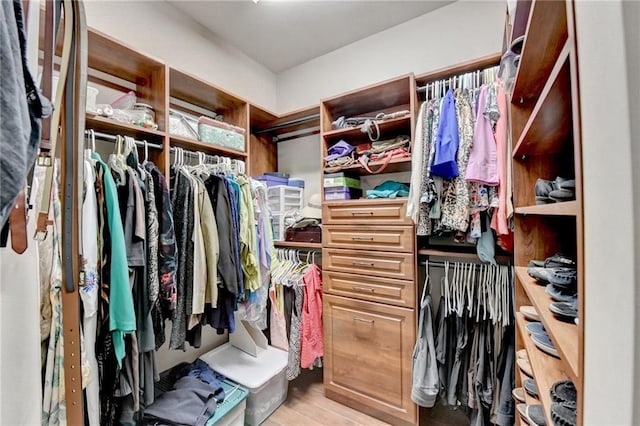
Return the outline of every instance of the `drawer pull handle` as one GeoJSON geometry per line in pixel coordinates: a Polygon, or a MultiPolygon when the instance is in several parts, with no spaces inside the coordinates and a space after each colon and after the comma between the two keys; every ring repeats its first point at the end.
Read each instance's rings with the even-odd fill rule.
{"type": "Polygon", "coordinates": [[[370,324],[374,324],[375,320],[366,319],[358,317],[353,317],[353,320],[356,321],[362,322],[370,324]]]}
{"type": "Polygon", "coordinates": [[[363,287],[356,286],[352,286],[353,290],[356,291],[363,292],[367,292],[374,293],[376,289],[363,287]]]}
{"type": "Polygon", "coordinates": [[[374,241],[374,237],[361,237],[355,236],[351,238],[353,239],[351,240],[356,241],[374,241]]]}
{"type": "Polygon", "coordinates": [[[374,263],[370,262],[361,262],[356,261],[352,262],[353,267],[354,266],[369,267],[374,267],[375,265],[374,263]]]}
{"type": "Polygon", "coordinates": [[[367,211],[363,212],[352,212],[352,216],[370,216],[374,215],[374,212],[372,211],[365,212],[367,211]]]}

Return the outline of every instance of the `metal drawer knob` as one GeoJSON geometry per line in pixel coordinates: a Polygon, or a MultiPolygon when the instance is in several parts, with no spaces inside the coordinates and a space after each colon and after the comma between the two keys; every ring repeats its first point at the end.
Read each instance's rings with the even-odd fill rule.
{"type": "Polygon", "coordinates": [[[366,319],[358,317],[353,317],[353,320],[356,321],[362,322],[370,324],[374,324],[375,320],[366,319]]]}

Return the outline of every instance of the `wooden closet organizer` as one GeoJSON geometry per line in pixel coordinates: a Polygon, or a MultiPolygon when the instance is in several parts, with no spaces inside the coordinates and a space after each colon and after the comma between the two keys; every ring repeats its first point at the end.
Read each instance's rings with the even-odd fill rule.
{"type": "MultiPolygon", "coordinates": [[[[540,395],[540,403],[527,397],[527,404],[541,403],[549,424],[553,424],[550,415],[551,400],[549,390],[556,381],[571,379],[578,391],[578,424],[582,424],[582,406],[584,367],[584,264],[582,179],[578,69],[573,1],[518,1],[515,12],[513,29],[508,24],[505,32],[507,41],[525,34],[525,40],[511,98],[511,115],[513,155],[513,197],[515,213],[516,312],[521,305],[531,305],[536,308],[543,324],[560,355],[560,359],[553,358],[539,350],[533,343],[525,329],[526,321],[521,314],[516,313],[518,349],[526,348],[540,395]],[[543,259],[556,253],[562,253],[576,259],[578,268],[578,325],[559,321],[548,309],[551,300],[543,286],[539,286],[527,273],[528,262],[532,259],[543,259]],[[576,178],[576,200],[536,206],[534,189],[537,178],[553,180],[558,176],[576,178]]],[[[517,372],[517,382],[525,379],[517,372]]],[[[518,418],[519,424],[525,424],[518,418]]]]}
{"type": "MultiPolygon", "coordinates": [[[[277,171],[277,151],[276,138],[295,132],[317,133],[319,122],[319,105],[313,106],[281,115],[269,111],[202,79],[186,73],[96,30],[89,28],[88,33],[88,68],[89,82],[125,93],[134,90],[139,101],[148,104],[154,109],[158,129],[154,130],[125,123],[87,113],[86,128],[105,134],[130,136],[140,141],[144,140],[163,149],[148,149],[149,160],[154,162],[168,177],[170,166],[171,148],[180,147],[188,150],[229,157],[245,161],[247,168],[247,174],[256,175],[269,171],[277,171]],[[225,121],[246,130],[246,152],[237,151],[170,134],[169,129],[169,108],[201,115],[211,112],[223,115],[225,121]]],[[[73,345],[69,344],[65,346],[65,383],[67,405],[67,419],[69,424],[82,424],[84,417],[81,382],[78,375],[72,374],[81,370],[78,356],[69,352],[73,345]]],[[[63,326],[70,335],[79,336],[79,308],[63,304],[63,326]]],[[[40,50],[44,49],[45,43],[42,37],[39,42],[40,50]]],[[[56,49],[56,55],[61,54],[61,42],[56,49]]]]}

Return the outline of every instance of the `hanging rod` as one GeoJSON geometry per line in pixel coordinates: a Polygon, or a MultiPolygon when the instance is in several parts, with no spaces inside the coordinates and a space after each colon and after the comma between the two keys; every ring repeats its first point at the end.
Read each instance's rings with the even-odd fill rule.
{"type": "MultiPolygon", "coordinates": [[[[498,65],[494,66],[483,68],[472,71],[464,72],[460,74],[452,75],[448,77],[444,78],[439,78],[428,83],[426,85],[417,87],[416,90],[418,92],[424,92],[430,87],[434,85],[434,83],[439,82],[445,85],[450,85],[453,80],[454,84],[456,80],[460,80],[464,76],[470,74],[479,73],[483,73],[485,71],[494,69],[497,74],[499,69],[498,65]]],[[[481,77],[484,74],[480,74],[481,77]]]]}
{"type": "Polygon", "coordinates": [[[320,114],[313,114],[308,116],[297,119],[292,120],[278,124],[268,128],[254,131],[253,133],[257,135],[267,133],[294,125],[314,121],[320,117],[320,114]]]}
{"type": "MultiPolygon", "coordinates": [[[[105,141],[111,142],[115,142],[117,137],[116,135],[108,134],[100,132],[93,132],[95,137],[105,141]]],[[[163,146],[158,144],[150,143],[146,143],[147,148],[152,148],[162,150],[163,146]]],[[[144,141],[134,140],[136,145],[142,147],[146,146],[144,141]]],[[[85,136],[90,136],[91,134],[90,130],[85,130],[85,136]]]]}
{"type": "Polygon", "coordinates": [[[303,132],[297,133],[293,135],[287,136],[274,136],[271,140],[275,143],[285,142],[286,141],[300,138],[311,135],[317,134],[321,133],[320,132],[319,126],[315,128],[309,129],[303,132]]]}

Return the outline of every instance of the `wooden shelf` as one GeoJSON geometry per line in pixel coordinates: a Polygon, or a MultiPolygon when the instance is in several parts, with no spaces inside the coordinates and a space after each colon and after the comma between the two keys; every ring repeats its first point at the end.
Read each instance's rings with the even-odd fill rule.
{"type": "Polygon", "coordinates": [[[322,250],[322,243],[309,243],[303,242],[281,241],[274,241],[275,247],[282,248],[305,248],[318,250],[322,250]]]}
{"type": "Polygon", "coordinates": [[[165,136],[165,132],[142,127],[131,124],[121,122],[104,117],[87,114],[86,119],[86,129],[92,129],[97,132],[101,132],[114,135],[131,136],[138,140],[156,141],[165,136]]]}
{"type": "Polygon", "coordinates": [[[172,135],[170,137],[170,145],[173,147],[180,147],[186,150],[203,152],[207,154],[216,155],[220,155],[235,158],[240,158],[242,159],[247,157],[247,153],[234,150],[206,143],[193,139],[172,135]]]}
{"type": "Polygon", "coordinates": [[[554,383],[568,379],[562,369],[561,361],[553,357],[546,354],[536,347],[525,328],[527,321],[522,314],[516,312],[516,321],[522,340],[525,345],[536,383],[539,392],[540,400],[548,425],[553,424],[550,414],[551,398],[549,390],[554,383]]]}
{"type": "Polygon", "coordinates": [[[415,77],[416,84],[417,88],[433,81],[443,79],[473,71],[499,65],[501,59],[502,53],[499,52],[494,54],[489,55],[465,62],[452,66],[421,74],[415,77]]]}
{"type": "Polygon", "coordinates": [[[298,109],[282,115],[278,115],[258,106],[250,104],[250,127],[253,132],[273,128],[273,130],[268,132],[268,135],[273,136],[310,129],[318,130],[320,123],[320,105],[314,105],[304,108],[298,109]]]}
{"type": "Polygon", "coordinates": [[[559,55],[568,37],[566,3],[563,1],[533,0],[531,6],[525,39],[512,94],[512,103],[517,104],[522,102],[527,103],[538,98],[559,55]]]}
{"type": "Polygon", "coordinates": [[[374,84],[345,93],[334,97],[321,100],[321,104],[328,115],[322,125],[324,130],[330,131],[330,122],[341,116],[350,117],[361,115],[371,115],[383,111],[387,113],[403,109],[410,110],[411,99],[416,95],[412,89],[414,86],[414,74],[408,74],[399,77],[374,84]]]}
{"type": "Polygon", "coordinates": [[[511,30],[510,40],[511,42],[515,39],[525,34],[526,29],[530,14],[531,8],[531,0],[521,0],[517,1],[514,12],[513,24],[511,30]]]}
{"type": "Polygon", "coordinates": [[[547,204],[517,207],[515,209],[516,214],[529,215],[561,216],[577,216],[580,212],[579,203],[575,200],[571,201],[561,202],[547,204]]]}
{"type": "MultiPolygon", "coordinates": [[[[459,252],[443,250],[431,249],[427,248],[423,248],[418,250],[418,254],[421,255],[437,257],[447,257],[464,259],[468,259],[478,261],[480,260],[478,256],[475,252],[459,252]]],[[[496,255],[495,258],[497,262],[502,263],[506,263],[511,262],[511,257],[504,255],[496,255]]]]}
{"type": "Polygon", "coordinates": [[[529,155],[554,154],[560,152],[570,137],[572,116],[571,109],[571,90],[569,62],[570,44],[566,42],[551,73],[551,74],[519,138],[513,152],[513,158],[517,159],[529,155]]]}
{"type": "MultiPolygon", "coordinates": [[[[401,130],[408,130],[405,135],[410,136],[411,132],[411,116],[409,115],[402,117],[385,120],[378,123],[380,134],[397,132],[401,130]]],[[[323,133],[323,137],[328,140],[347,139],[361,139],[367,136],[361,130],[359,126],[357,127],[352,127],[341,129],[337,129],[329,131],[323,133]]],[[[380,139],[385,139],[381,137],[380,139]]]]}
{"type": "MultiPolygon", "coordinates": [[[[170,68],[169,75],[169,88],[170,97],[178,99],[188,103],[226,116],[234,114],[236,110],[246,105],[247,101],[220,88],[200,78],[174,68],[170,68]]],[[[247,124],[233,122],[225,117],[225,121],[243,127],[247,124]]]]}
{"type": "MultiPolygon", "coordinates": [[[[383,173],[406,172],[411,170],[411,157],[404,157],[402,158],[395,158],[391,159],[387,167],[383,173]]],[[[369,173],[361,164],[357,162],[349,166],[344,167],[339,171],[347,171],[354,172],[358,174],[369,175],[369,173]]],[[[369,168],[376,169],[384,164],[384,160],[380,161],[374,161],[369,163],[369,168]]],[[[329,171],[325,168],[323,173],[334,173],[334,171],[329,171]]]]}
{"type": "Polygon", "coordinates": [[[579,347],[578,330],[577,325],[560,321],[549,311],[548,306],[554,301],[546,294],[545,287],[536,284],[536,280],[528,275],[526,267],[516,267],[516,275],[528,296],[529,299],[540,315],[541,321],[559,353],[561,358],[561,362],[564,366],[563,370],[571,379],[575,384],[580,383],[579,379],[578,354],[579,347]]]}

